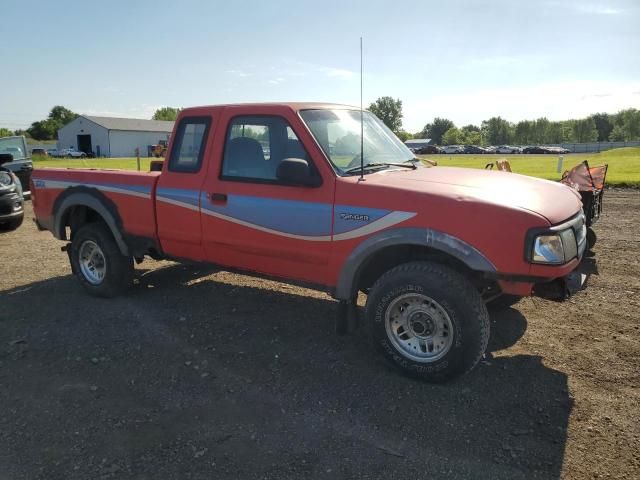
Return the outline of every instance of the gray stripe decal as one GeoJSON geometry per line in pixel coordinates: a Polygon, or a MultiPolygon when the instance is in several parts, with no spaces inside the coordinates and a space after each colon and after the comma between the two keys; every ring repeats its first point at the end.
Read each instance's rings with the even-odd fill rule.
{"type": "MultiPolygon", "coordinates": [[[[37,181],[44,181],[45,183],[44,187],[39,187],[37,188],[54,189],[64,189],[69,187],[82,186],[90,188],[95,188],[101,191],[121,194],[133,196],[141,198],[149,199],[151,198],[150,194],[111,186],[79,182],[75,182],[52,180],[34,179],[34,183],[37,181]]],[[[133,188],[136,185],[132,185],[133,188]]]]}
{"type": "Polygon", "coordinates": [[[157,201],[168,204],[184,208],[198,212],[200,210],[199,206],[194,205],[176,200],[163,196],[157,195],[156,197],[157,201]]]}

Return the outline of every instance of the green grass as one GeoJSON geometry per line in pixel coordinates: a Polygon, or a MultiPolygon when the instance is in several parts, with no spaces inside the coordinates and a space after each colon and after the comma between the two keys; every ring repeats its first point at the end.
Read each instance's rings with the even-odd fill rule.
{"type": "MultiPolygon", "coordinates": [[[[131,170],[137,170],[137,165],[136,158],[105,158],[83,159],[54,158],[38,156],[33,156],[34,168],[85,168],[108,169],[131,170]]],[[[140,171],[149,171],[149,165],[152,158],[140,158],[140,171]]]]}
{"type": "MultiPolygon", "coordinates": [[[[420,158],[437,161],[439,166],[451,166],[469,168],[484,168],[486,164],[494,162],[498,159],[505,159],[509,160],[512,170],[517,173],[556,181],[561,178],[561,173],[557,173],[558,155],[509,155],[499,154],[497,155],[419,155],[420,158]]],[[[600,153],[578,154],[571,154],[563,155],[564,159],[562,170],[568,170],[582,161],[587,159],[591,167],[605,163],[609,165],[606,181],[607,186],[640,186],[640,147],[629,147],[610,150],[600,153]]]]}
{"type": "MultiPolygon", "coordinates": [[[[502,158],[508,159],[514,172],[551,180],[560,180],[561,174],[556,172],[558,158],[554,155],[428,155],[419,157],[437,161],[439,166],[453,166],[469,168],[484,168],[486,164],[502,158]]],[[[606,183],[613,186],[631,186],[640,187],[640,147],[630,147],[606,151],[601,153],[581,154],[570,154],[564,155],[563,170],[567,170],[586,159],[592,165],[609,164],[606,183]]],[[[136,158],[63,159],[55,159],[44,157],[33,157],[35,168],[51,167],[66,168],[94,168],[136,170],[136,158]]],[[[150,158],[141,158],[141,171],[149,171],[150,158]]]]}

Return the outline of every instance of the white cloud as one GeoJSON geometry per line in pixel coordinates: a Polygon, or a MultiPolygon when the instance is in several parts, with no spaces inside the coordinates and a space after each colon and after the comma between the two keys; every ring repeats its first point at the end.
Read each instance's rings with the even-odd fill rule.
{"type": "Polygon", "coordinates": [[[621,10],[601,5],[577,4],[576,3],[575,8],[580,12],[588,14],[605,15],[616,15],[621,13],[621,10]]]}
{"type": "Polygon", "coordinates": [[[597,112],[612,112],[631,107],[640,107],[638,92],[640,81],[586,81],[566,81],[552,82],[524,87],[470,91],[419,99],[403,98],[404,127],[409,131],[418,131],[436,116],[450,118],[459,126],[471,123],[477,124],[493,116],[500,116],[514,122],[526,119],[535,119],[543,116],[553,120],[560,120],[584,117],[597,112]]]}
{"type": "Polygon", "coordinates": [[[226,70],[225,73],[232,75],[237,77],[244,78],[252,76],[252,74],[241,70],[232,69],[230,70],[226,70]]]}
{"type": "Polygon", "coordinates": [[[569,2],[567,1],[547,1],[546,6],[558,9],[572,10],[582,14],[601,15],[617,15],[623,12],[621,10],[605,4],[599,3],[569,2]]]}
{"type": "Polygon", "coordinates": [[[337,68],[333,67],[319,67],[319,70],[325,73],[326,76],[331,77],[337,77],[343,79],[351,79],[355,74],[354,72],[346,69],[337,68]]]}

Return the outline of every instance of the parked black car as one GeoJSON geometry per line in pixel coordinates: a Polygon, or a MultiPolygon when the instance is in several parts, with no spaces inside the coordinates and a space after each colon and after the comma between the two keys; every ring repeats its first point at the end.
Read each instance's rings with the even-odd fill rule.
{"type": "Polygon", "coordinates": [[[537,146],[527,146],[523,148],[522,153],[527,154],[542,154],[547,153],[545,149],[543,147],[537,146]]]}
{"type": "Polygon", "coordinates": [[[23,223],[24,215],[24,201],[22,189],[20,182],[13,172],[0,166],[0,230],[15,230],[23,223]]]}
{"type": "Polygon", "coordinates": [[[426,146],[421,147],[414,149],[413,148],[414,153],[419,154],[436,154],[440,153],[440,149],[437,146],[433,145],[428,145],[426,146]]]}
{"type": "Polygon", "coordinates": [[[467,154],[483,154],[488,153],[486,149],[482,147],[474,145],[466,145],[462,148],[464,148],[464,153],[467,154]]]}

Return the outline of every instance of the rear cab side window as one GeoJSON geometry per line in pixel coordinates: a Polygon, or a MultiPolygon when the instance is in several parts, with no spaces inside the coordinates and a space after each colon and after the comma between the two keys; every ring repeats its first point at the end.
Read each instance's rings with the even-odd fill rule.
{"type": "Polygon", "coordinates": [[[169,161],[169,171],[181,173],[198,173],[201,167],[206,143],[211,123],[211,118],[207,117],[186,117],[181,120],[177,130],[169,161]]]}

